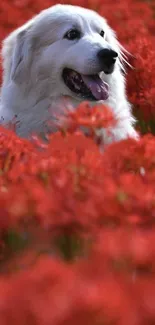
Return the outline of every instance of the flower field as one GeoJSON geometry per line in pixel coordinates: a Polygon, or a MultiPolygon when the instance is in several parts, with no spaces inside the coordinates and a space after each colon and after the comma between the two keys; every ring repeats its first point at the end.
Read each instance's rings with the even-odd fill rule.
{"type": "MultiPolygon", "coordinates": [[[[108,129],[115,122],[109,108],[97,106],[90,110],[87,103],[82,103],[77,112],[67,111],[61,122],[60,131],[48,137],[48,144],[33,135],[32,141],[18,138],[13,130],[0,127],[0,325],[139,325],[155,325],[155,135],[155,84],[154,80],[155,68],[155,1],[123,0],[98,0],[71,0],[71,3],[94,9],[107,18],[110,24],[117,32],[119,39],[131,54],[129,61],[133,68],[128,68],[127,92],[137,120],[137,128],[141,136],[140,141],[129,139],[110,145],[102,152],[100,141],[95,135],[96,128],[104,127],[108,129]],[[83,134],[81,127],[87,128],[87,136],[83,134]]],[[[0,36],[1,40],[12,30],[41,10],[57,2],[50,0],[0,0],[0,36]]]]}

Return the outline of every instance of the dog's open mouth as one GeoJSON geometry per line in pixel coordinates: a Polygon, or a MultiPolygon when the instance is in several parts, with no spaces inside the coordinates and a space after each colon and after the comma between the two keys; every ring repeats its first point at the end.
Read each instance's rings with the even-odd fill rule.
{"type": "Polygon", "coordinates": [[[83,98],[84,99],[95,101],[103,100],[107,100],[109,96],[109,89],[108,84],[101,79],[98,74],[94,75],[83,75],[73,70],[66,68],[63,71],[62,76],[65,83],[68,88],[77,95],[83,98]]]}

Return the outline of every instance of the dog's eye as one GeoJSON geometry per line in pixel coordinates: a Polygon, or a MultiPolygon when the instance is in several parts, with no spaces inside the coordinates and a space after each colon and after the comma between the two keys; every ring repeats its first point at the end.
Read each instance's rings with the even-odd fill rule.
{"type": "Polygon", "coordinates": [[[69,40],[73,40],[81,38],[80,37],[80,32],[78,31],[79,30],[73,29],[69,31],[65,34],[64,38],[68,39],[69,40]]]}
{"type": "Polygon", "coordinates": [[[101,37],[104,37],[105,33],[102,29],[100,33],[101,37]]]}

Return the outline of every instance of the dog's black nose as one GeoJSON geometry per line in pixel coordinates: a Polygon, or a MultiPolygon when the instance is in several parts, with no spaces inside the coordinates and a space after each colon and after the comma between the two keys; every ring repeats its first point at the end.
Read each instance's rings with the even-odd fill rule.
{"type": "Polygon", "coordinates": [[[114,68],[114,65],[116,61],[117,56],[118,58],[118,53],[113,50],[109,49],[103,49],[99,51],[98,54],[97,54],[101,64],[104,72],[107,74],[112,73],[114,68]]]}
{"type": "Polygon", "coordinates": [[[116,59],[118,55],[118,53],[113,50],[109,49],[101,49],[98,53],[98,57],[102,59],[116,59]]]}

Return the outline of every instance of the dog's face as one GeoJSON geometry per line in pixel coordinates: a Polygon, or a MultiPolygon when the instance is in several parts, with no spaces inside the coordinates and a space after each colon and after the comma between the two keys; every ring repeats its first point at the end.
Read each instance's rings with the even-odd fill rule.
{"type": "Polygon", "coordinates": [[[45,87],[44,92],[48,91],[51,96],[69,96],[76,99],[85,100],[106,100],[109,95],[109,87],[107,81],[109,76],[113,73],[120,63],[119,59],[120,53],[118,43],[113,32],[104,19],[94,12],[80,7],[61,5],[57,5],[44,11],[19,31],[14,48],[11,65],[11,78],[19,85],[26,82],[31,84],[40,83],[45,87]]]}

